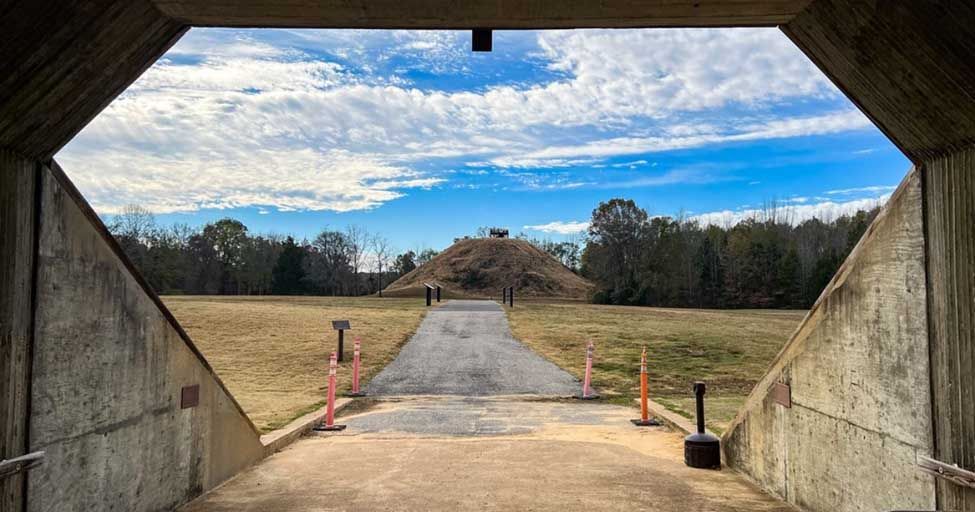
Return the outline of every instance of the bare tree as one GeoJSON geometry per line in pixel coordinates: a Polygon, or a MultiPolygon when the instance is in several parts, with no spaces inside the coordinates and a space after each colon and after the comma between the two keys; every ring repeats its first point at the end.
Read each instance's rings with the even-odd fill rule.
{"type": "Polygon", "coordinates": [[[383,275],[384,269],[388,270],[389,260],[392,252],[389,240],[380,235],[376,235],[372,240],[372,246],[378,272],[378,286],[379,296],[382,297],[383,283],[383,275]]]}
{"type": "Polygon", "coordinates": [[[131,204],[123,207],[119,213],[112,218],[108,225],[109,230],[118,238],[125,237],[131,239],[131,241],[145,243],[151,235],[153,235],[156,229],[155,218],[151,211],[138,205],[131,204]]]}
{"type": "Polygon", "coordinates": [[[359,273],[364,263],[364,257],[368,247],[370,238],[368,232],[364,227],[356,225],[349,225],[346,229],[346,234],[348,245],[348,250],[349,262],[353,272],[354,280],[353,286],[355,295],[359,295],[359,286],[360,284],[359,273]]]}

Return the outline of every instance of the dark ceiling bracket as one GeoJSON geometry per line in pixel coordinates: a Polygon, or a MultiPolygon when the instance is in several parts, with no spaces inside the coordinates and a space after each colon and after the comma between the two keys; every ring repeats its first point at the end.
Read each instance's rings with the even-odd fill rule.
{"type": "Polygon", "coordinates": [[[493,44],[492,37],[493,39],[492,29],[472,29],[472,52],[491,52],[493,44]]]}

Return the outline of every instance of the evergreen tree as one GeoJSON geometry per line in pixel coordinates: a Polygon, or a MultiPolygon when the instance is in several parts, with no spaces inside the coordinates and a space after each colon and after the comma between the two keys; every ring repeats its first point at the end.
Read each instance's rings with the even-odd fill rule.
{"type": "Polygon", "coordinates": [[[303,264],[305,253],[302,247],[295,243],[294,239],[289,236],[285,241],[281,252],[272,272],[272,290],[275,295],[297,295],[303,293],[304,289],[303,282],[305,275],[303,264]]]}

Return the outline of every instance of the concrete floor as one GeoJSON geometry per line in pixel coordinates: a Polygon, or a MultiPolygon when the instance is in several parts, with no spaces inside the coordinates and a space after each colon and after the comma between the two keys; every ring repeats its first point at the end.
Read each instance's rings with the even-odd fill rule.
{"type": "Polygon", "coordinates": [[[429,313],[411,341],[367,389],[379,397],[357,401],[338,422],[348,425],[345,431],[306,437],[185,508],[182,512],[293,512],[400,510],[532,510],[783,511],[794,510],[764,494],[730,471],[689,470],[683,463],[682,436],[663,427],[637,428],[628,421],[639,413],[636,409],[600,403],[552,398],[577,391],[579,382],[511,337],[504,314],[496,304],[485,301],[454,301],[429,313]]]}
{"type": "Polygon", "coordinates": [[[686,511],[791,511],[795,510],[760,492],[732,471],[692,470],[683,465],[682,436],[660,427],[641,429],[629,424],[634,409],[603,404],[511,398],[420,397],[377,402],[371,409],[339,420],[349,427],[339,434],[321,434],[303,439],[196,502],[184,507],[183,512],[200,512],[430,510],[625,510],[686,511]]]}

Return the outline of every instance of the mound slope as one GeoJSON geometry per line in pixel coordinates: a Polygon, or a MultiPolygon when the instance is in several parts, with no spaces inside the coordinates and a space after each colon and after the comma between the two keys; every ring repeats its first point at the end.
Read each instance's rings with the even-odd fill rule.
{"type": "Polygon", "coordinates": [[[585,298],[593,285],[574,273],[553,257],[524,240],[501,238],[484,238],[459,241],[422,266],[403,276],[385,289],[384,294],[396,295],[421,293],[425,282],[438,283],[457,296],[482,297],[492,297],[500,294],[503,287],[515,286],[517,296],[571,298],[585,298]]]}

